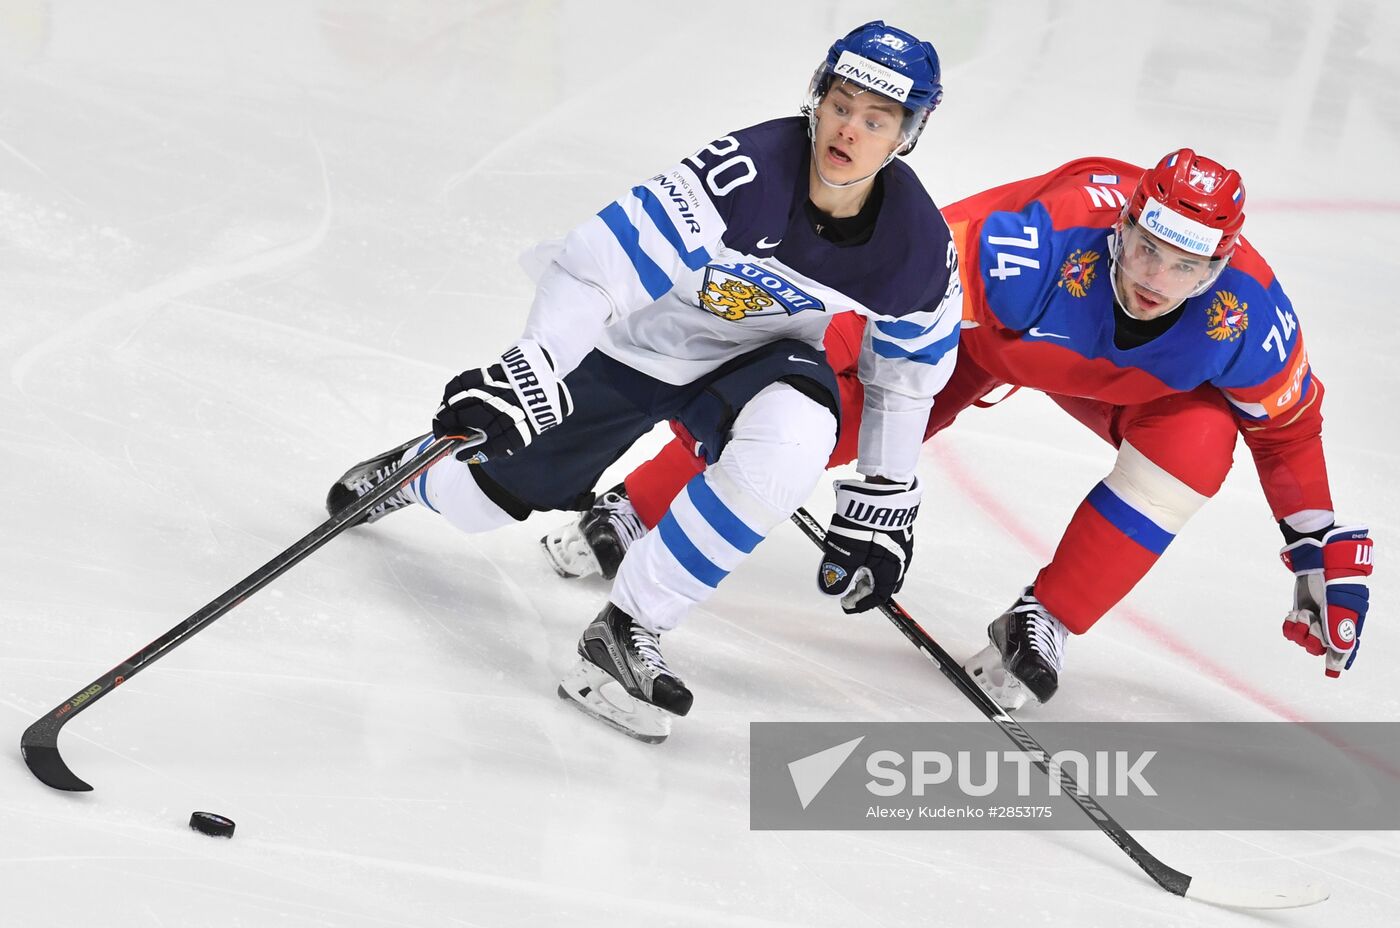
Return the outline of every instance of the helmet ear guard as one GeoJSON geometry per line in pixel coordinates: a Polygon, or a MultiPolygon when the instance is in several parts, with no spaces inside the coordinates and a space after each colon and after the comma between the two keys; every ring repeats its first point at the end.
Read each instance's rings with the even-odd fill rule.
{"type": "Polygon", "coordinates": [[[918,120],[918,124],[909,135],[909,141],[902,147],[897,150],[896,154],[902,156],[906,156],[913,151],[927,123],[928,119],[932,111],[932,107],[924,111],[921,118],[918,120]]]}

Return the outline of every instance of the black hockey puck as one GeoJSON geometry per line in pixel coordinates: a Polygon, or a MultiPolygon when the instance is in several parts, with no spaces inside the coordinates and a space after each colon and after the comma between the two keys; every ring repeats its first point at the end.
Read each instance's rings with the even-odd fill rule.
{"type": "Polygon", "coordinates": [[[231,838],[234,834],[235,824],[231,819],[213,813],[196,811],[190,816],[189,827],[208,836],[231,838]]]}

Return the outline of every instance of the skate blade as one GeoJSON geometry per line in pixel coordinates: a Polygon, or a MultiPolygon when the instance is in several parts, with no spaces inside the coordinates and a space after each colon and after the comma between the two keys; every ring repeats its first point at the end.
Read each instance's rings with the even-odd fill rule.
{"type": "Polygon", "coordinates": [[[657,744],[666,740],[671,730],[671,717],[665,711],[634,698],[614,679],[603,670],[581,659],[577,666],[564,677],[558,688],[559,697],[568,701],[587,714],[617,729],[630,737],[648,743],[657,744]]]}
{"type": "Polygon", "coordinates": [[[1000,651],[994,644],[990,644],[963,664],[964,669],[983,690],[1007,712],[1018,710],[1029,700],[1030,692],[1019,680],[1005,670],[1000,651]]]}
{"type": "Polygon", "coordinates": [[[564,537],[570,526],[562,530],[541,536],[540,543],[548,563],[559,576],[566,579],[575,579],[601,573],[601,570],[587,543],[577,539],[571,549],[564,537]]]}

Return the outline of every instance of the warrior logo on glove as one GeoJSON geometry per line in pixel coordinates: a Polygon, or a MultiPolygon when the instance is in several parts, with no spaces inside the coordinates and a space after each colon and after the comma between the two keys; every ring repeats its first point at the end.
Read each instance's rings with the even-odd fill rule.
{"type": "Polygon", "coordinates": [[[836,506],[824,544],[824,555],[818,577],[819,587],[824,594],[841,597],[842,609],[848,613],[865,611],[888,601],[900,588],[912,557],[913,547],[912,528],[918,513],[921,490],[914,479],[907,483],[877,484],[854,480],[835,481],[836,506]]]}
{"type": "Polygon", "coordinates": [[[473,429],[486,435],[484,443],[459,453],[459,459],[474,463],[512,454],[529,444],[538,435],[558,425],[572,411],[572,400],[565,383],[556,377],[550,357],[539,345],[528,339],[522,339],[503,353],[498,362],[487,367],[466,371],[448,383],[433,425],[436,437],[470,434],[473,429]]]}

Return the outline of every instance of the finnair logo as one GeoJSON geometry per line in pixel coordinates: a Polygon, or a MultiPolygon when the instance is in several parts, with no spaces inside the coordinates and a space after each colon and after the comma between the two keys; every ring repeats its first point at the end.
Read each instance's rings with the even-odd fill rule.
{"type": "Polygon", "coordinates": [[[849,51],[844,51],[839,58],[834,70],[835,75],[862,85],[875,92],[902,102],[907,100],[913,86],[913,81],[893,70],[849,51]]]}
{"type": "Polygon", "coordinates": [[[670,176],[659,174],[652,178],[666,195],[691,233],[699,234],[703,229],[692,209],[698,198],[695,193],[679,174],[674,173],[670,176]]]}
{"type": "Polygon", "coordinates": [[[1222,230],[1212,228],[1166,208],[1163,204],[1149,197],[1144,206],[1140,221],[1141,226],[1162,240],[1193,254],[1209,257],[1213,254],[1222,236],[1222,230]]]}

